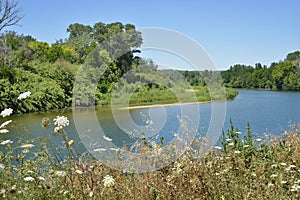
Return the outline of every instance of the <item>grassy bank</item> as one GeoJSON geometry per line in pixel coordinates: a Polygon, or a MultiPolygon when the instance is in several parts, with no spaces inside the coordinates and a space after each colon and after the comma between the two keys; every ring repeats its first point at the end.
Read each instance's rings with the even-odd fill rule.
{"type": "MultiPolygon", "coordinates": [[[[56,133],[46,129],[44,139],[32,141],[13,141],[19,145],[13,148],[10,142],[1,141],[8,153],[0,155],[0,197],[7,199],[283,199],[300,199],[300,129],[293,127],[279,136],[266,141],[253,137],[248,126],[247,133],[241,136],[239,130],[232,128],[224,133],[222,140],[222,146],[216,146],[207,154],[203,157],[203,153],[194,151],[198,145],[204,145],[204,141],[197,140],[192,144],[193,149],[189,148],[183,156],[169,165],[157,171],[140,174],[132,174],[128,171],[116,171],[95,160],[88,157],[76,155],[76,142],[70,141],[62,128],[56,133]],[[49,134],[56,134],[61,138],[63,146],[56,150],[52,148],[51,143],[47,139],[49,134]],[[59,156],[62,151],[67,152],[67,157],[63,159],[59,156]],[[34,151],[32,145],[40,145],[39,151],[34,151]]],[[[142,146],[145,151],[155,150],[149,145],[151,141],[146,141],[142,146]]]]}
{"type": "MultiPolygon", "coordinates": [[[[129,105],[132,106],[150,105],[161,104],[169,104],[181,102],[181,103],[202,102],[218,101],[233,100],[238,94],[238,90],[230,88],[225,88],[225,91],[220,91],[219,94],[211,93],[216,91],[209,91],[209,88],[204,86],[194,86],[193,89],[188,90],[182,89],[176,89],[176,88],[172,90],[168,89],[154,88],[146,90],[139,90],[133,93],[130,97],[129,105]]],[[[123,102],[120,98],[120,102],[123,102]]]]}

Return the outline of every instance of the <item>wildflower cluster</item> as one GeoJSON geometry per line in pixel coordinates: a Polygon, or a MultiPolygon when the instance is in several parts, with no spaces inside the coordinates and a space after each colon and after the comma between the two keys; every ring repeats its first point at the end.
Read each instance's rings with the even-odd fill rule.
{"type": "Polygon", "coordinates": [[[25,99],[31,95],[31,92],[30,91],[26,91],[28,92],[21,93],[17,99],[20,100],[25,99]]]}
{"type": "Polygon", "coordinates": [[[52,121],[54,121],[54,125],[56,125],[55,129],[53,130],[56,132],[57,132],[62,129],[63,129],[63,127],[69,126],[69,121],[67,117],[63,116],[58,116],[52,121]]]}
{"type": "Polygon", "coordinates": [[[103,180],[104,184],[104,187],[112,187],[115,183],[115,181],[113,177],[109,175],[106,175],[103,180]]]}

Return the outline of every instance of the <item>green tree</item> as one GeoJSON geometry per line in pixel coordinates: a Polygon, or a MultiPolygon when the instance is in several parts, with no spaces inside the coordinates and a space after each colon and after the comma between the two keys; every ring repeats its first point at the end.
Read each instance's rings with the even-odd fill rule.
{"type": "Polygon", "coordinates": [[[272,78],[274,79],[276,87],[278,90],[285,89],[289,90],[290,88],[289,80],[290,78],[288,77],[292,75],[290,74],[296,73],[296,67],[293,62],[289,61],[285,62],[280,62],[272,72],[272,78]]]}

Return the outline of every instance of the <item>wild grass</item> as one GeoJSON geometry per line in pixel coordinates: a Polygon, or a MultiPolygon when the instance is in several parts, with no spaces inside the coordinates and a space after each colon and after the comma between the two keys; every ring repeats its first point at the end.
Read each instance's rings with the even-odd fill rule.
{"type": "Polygon", "coordinates": [[[216,98],[212,99],[212,93],[207,86],[195,86],[189,90],[185,90],[181,88],[175,88],[171,90],[167,88],[155,88],[140,90],[137,91],[132,94],[129,102],[130,106],[142,105],[146,105],[176,103],[180,102],[184,103],[197,102],[209,102],[213,100],[215,101],[219,101],[232,100],[238,95],[238,90],[230,88],[225,88],[225,91],[220,91],[221,94],[213,96],[216,98]]]}
{"type": "MultiPolygon", "coordinates": [[[[0,198],[5,199],[139,199],[264,199],[300,199],[300,129],[294,126],[280,136],[271,138],[267,141],[256,137],[251,133],[249,125],[246,133],[241,135],[240,131],[232,126],[229,130],[225,131],[221,139],[222,145],[213,147],[211,151],[205,155],[195,151],[196,145],[204,141],[196,140],[183,156],[169,165],[156,171],[138,174],[133,174],[124,170],[120,171],[112,169],[99,161],[87,156],[79,156],[76,152],[76,143],[68,138],[64,131],[64,127],[59,127],[55,132],[47,130],[49,119],[44,119],[41,129],[42,134],[41,139],[35,139],[31,141],[1,141],[1,146],[6,149],[0,153],[0,198]],[[57,134],[61,138],[62,146],[58,151],[48,139],[51,134],[57,134]],[[61,155],[63,151],[66,156],[61,155]]],[[[60,118],[65,120],[59,124],[67,125],[65,118],[60,118]]]]}

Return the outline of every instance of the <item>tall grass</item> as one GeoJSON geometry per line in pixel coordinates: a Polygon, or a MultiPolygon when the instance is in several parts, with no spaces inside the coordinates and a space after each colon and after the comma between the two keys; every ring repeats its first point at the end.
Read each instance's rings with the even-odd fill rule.
{"type": "MultiPolygon", "coordinates": [[[[145,90],[140,90],[135,92],[131,95],[129,103],[132,106],[144,104],[144,105],[155,104],[164,104],[182,102],[182,103],[199,102],[207,102],[212,101],[212,96],[207,86],[195,86],[189,90],[185,90],[181,88],[175,88],[172,90],[165,88],[153,88],[145,90]]],[[[230,88],[225,88],[225,92],[221,93],[220,96],[215,96],[215,101],[219,101],[232,100],[238,95],[238,90],[230,88]],[[223,94],[225,95],[225,100],[222,95],[223,94]]]]}
{"type": "MultiPolygon", "coordinates": [[[[54,131],[46,129],[50,120],[43,118],[41,130],[41,138],[30,141],[12,141],[15,143],[0,141],[6,153],[0,152],[0,197],[4,199],[284,199],[300,199],[300,139],[299,135],[300,129],[295,126],[281,135],[266,141],[256,137],[251,133],[249,124],[246,132],[243,136],[232,125],[230,129],[225,131],[221,139],[223,145],[213,147],[213,150],[204,156],[196,150],[196,146],[204,141],[196,140],[183,156],[169,165],[154,172],[135,174],[125,171],[119,171],[109,168],[99,161],[87,156],[79,156],[76,152],[76,142],[69,140],[62,126],[54,131]],[[57,150],[48,138],[52,134],[56,134],[61,138],[62,146],[57,150]]],[[[148,149],[154,148],[148,145],[148,149]]]]}

